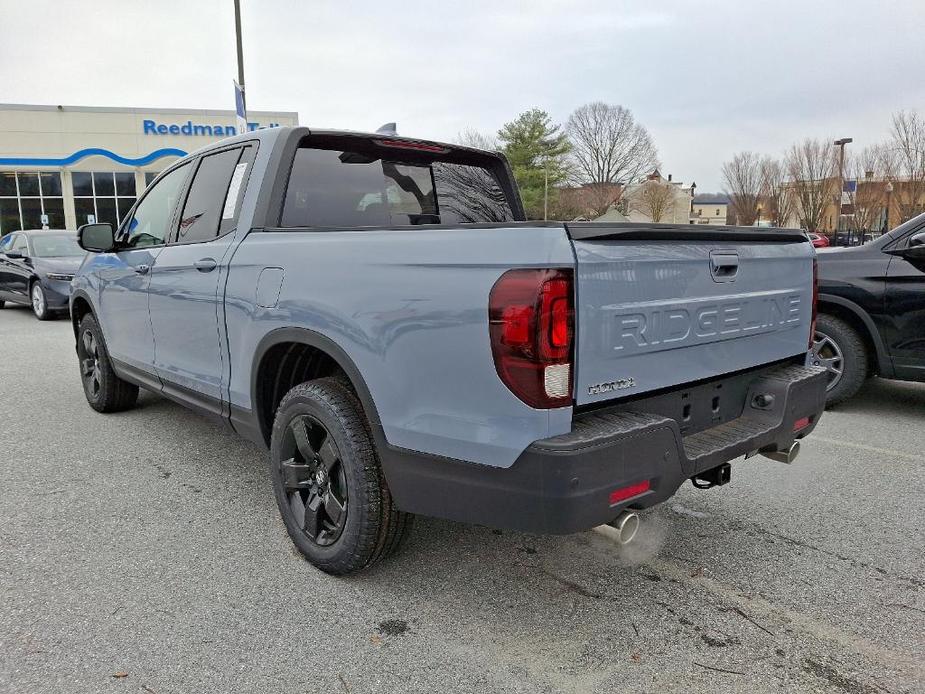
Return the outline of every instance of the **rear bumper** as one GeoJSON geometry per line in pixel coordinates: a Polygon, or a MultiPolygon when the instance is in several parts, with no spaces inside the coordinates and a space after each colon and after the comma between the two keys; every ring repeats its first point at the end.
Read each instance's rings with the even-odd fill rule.
{"type": "Polygon", "coordinates": [[[625,508],[645,508],[669,499],[686,479],[758,449],[787,449],[796,437],[802,437],[813,430],[825,406],[825,370],[796,366],[781,366],[756,376],[749,384],[741,416],[685,438],[674,418],[615,406],[575,415],[572,432],[533,443],[510,468],[502,469],[439,458],[392,447],[381,452],[384,471],[397,506],[406,511],[465,522],[536,533],[561,534],[582,531],[615,519],[625,508]],[[609,503],[612,491],[648,480],[650,489],[642,494],[616,504],[609,503]],[[773,403],[759,408],[754,401],[758,395],[773,395],[773,403]],[[809,417],[809,425],[794,434],[794,422],[809,417]]]}

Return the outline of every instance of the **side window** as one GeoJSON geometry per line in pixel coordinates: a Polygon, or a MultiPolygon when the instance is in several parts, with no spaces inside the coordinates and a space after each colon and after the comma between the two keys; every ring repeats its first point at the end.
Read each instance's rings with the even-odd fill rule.
{"type": "Polygon", "coordinates": [[[242,157],[242,148],[236,148],[215,154],[202,157],[188,193],[179,222],[176,239],[180,243],[189,243],[210,240],[233,228],[245,173],[249,163],[239,161],[242,157]]]}
{"type": "Polygon", "coordinates": [[[189,164],[184,164],[170,172],[153,187],[148,190],[135,209],[132,218],[123,232],[123,239],[129,247],[144,247],[160,245],[164,243],[169,231],[168,227],[189,170],[189,164]]]}
{"type": "Polygon", "coordinates": [[[0,253],[4,253],[11,247],[13,239],[13,235],[11,234],[4,237],[0,238],[0,253]]]}
{"type": "Polygon", "coordinates": [[[11,249],[14,250],[19,251],[25,255],[28,255],[28,245],[27,238],[22,234],[16,234],[12,243],[11,249]]]}

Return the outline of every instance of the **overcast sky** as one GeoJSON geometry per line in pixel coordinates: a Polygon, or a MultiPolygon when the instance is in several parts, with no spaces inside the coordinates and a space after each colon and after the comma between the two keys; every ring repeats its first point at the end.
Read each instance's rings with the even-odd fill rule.
{"type": "MultiPolygon", "coordinates": [[[[925,108],[925,0],[775,1],[734,0],[713,2],[552,0],[447,2],[242,0],[248,108],[298,111],[301,124],[367,130],[394,119],[403,135],[448,140],[467,127],[492,133],[522,110],[539,106],[563,123],[574,108],[593,99],[624,105],[652,132],[665,172],[686,183],[695,180],[702,192],[721,188],[720,165],[735,151],[748,148],[775,155],[802,137],[853,137],[857,147],[886,137],[892,111],[925,108]]],[[[236,74],[232,0],[84,1],[0,0],[0,102],[105,106],[233,108],[231,81],[236,74]]]]}

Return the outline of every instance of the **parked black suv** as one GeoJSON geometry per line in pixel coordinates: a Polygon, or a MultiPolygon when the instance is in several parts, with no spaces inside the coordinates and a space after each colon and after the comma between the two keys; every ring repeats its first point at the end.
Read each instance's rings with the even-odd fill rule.
{"type": "Polygon", "coordinates": [[[816,362],[829,370],[827,402],[831,404],[842,402],[855,394],[868,376],[925,382],[925,214],[921,214],[877,239],[859,247],[818,250],[819,289],[818,320],[812,355],[816,362]]]}

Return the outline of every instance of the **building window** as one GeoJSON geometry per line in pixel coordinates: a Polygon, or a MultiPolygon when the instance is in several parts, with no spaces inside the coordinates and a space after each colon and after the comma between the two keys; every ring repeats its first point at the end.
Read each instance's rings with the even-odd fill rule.
{"type": "Polygon", "coordinates": [[[48,215],[47,227],[61,229],[65,228],[61,179],[60,172],[15,172],[0,172],[0,236],[14,230],[42,228],[42,215],[48,215]]]}
{"type": "Polygon", "coordinates": [[[136,198],[135,172],[71,172],[76,216],[78,226],[93,222],[109,222],[116,228],[128,214],[136,198]]]}
{"type": "Polygon", "coordinates": [[[159,174],[161,172],[144,172],[145,188],[149,187],[154,180],[159,174]]]}

